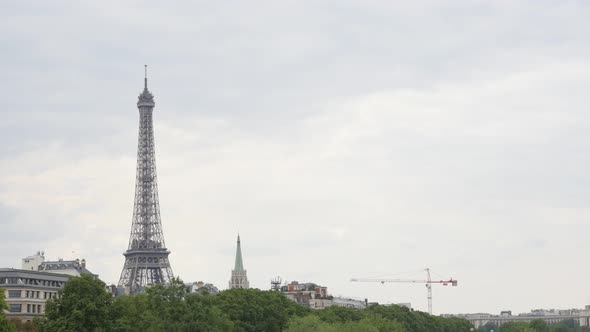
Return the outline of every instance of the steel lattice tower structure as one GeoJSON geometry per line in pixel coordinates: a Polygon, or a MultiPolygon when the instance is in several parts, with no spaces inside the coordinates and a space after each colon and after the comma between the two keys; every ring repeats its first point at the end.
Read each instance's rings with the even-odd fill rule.
{"type": "Polygon", "coordinates": [[[124,254],[126,260],[121,274],[118,286],[127,288],[131,294],[143,291],[144,287],[151,284],[167,284],[173,279],[173,274],[168,257],[170,253],[165,245],[161,222],[157,182],[152,114],[155,105],[153,96],[147,88],[147,64],[144,82],[144,90],[139,96],[137,106],[139,110],[139,130],[135,195],[132,225],[128,249],[124,254]]]}

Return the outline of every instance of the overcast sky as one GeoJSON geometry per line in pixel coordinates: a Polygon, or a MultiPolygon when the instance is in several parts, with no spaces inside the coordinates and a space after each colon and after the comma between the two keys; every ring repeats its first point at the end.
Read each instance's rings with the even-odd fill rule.
{"type": "Polygon", "coordinates": [[[434,279],[457,278],[460,287],[434,286],[434,313],[525,311],[535,308],[580,308],[590,303],[590,240],[590,112],[590,4],[584,1],[428,1],[411,5],[406,1],[232,1],[143,2],[103,0],[90,2],[1,1],[0,10],[0,267],[19,267],[21,258],[43,249],[48,259],[86,257],[89,269],[108,282],[118,282],[130,233],[134,191],[138,124],[137,97],[143,87],[143,64],[149,64],[149,86],[155,97],[154,121],[162,222],[173,271],[186,282],[202,280],[226,289],[234,261],[236,234],[241,233],[244,260],[251,286],[267,290],[273,277],[324,284],[332,294],[383,302],[411,302],[416,309],[427,311],[424,285],[350,283],[350,277],[425,278],[424,267],[431,267],[434,279]]]}

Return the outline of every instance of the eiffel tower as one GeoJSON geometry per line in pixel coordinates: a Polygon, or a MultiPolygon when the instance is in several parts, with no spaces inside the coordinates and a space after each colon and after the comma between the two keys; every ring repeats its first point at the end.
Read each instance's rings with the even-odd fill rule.
{"type": "Polygon", "coordinates": [[[137,106],[139,110],[139,130],[135,195],[132,225],[128,249],[124,254],[125,262],[120,278],[118,286],[123,287],[131,294],[142,292],[149,285],[170,283],[173,274],[168,257],[170,253],[165,245],[161,222],[158,193],[155,156],[152,112],[155,105],[153,96],[149,91],[147,85],[147,64],[145,68],[144,90],[139,96],[137,106]]]}

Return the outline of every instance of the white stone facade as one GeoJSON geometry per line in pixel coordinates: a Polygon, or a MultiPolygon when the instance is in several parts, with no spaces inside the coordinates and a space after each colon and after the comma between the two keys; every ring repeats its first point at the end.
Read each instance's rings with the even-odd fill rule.
{"type": "Polygon", "coordinates": [[[248,289],[249,287],[249,282],[247,278],[247,271],[245,270],[240,271],[232,270],[232,273],[231,278],[229,282],[229,289],[238,288],[248,289]]]}
{"type": "Polygon", "coordinates": [[[71,276],[61,274],[12,269],[0,269],[0,288],[4,289],[8,311],[5,315],[10,319],[19,319],[23,321],[31,321],[33,318],[43,316],[45,311],[45,304],[48,299],[56,297],[58,292],[64,285],[71,276]]]}

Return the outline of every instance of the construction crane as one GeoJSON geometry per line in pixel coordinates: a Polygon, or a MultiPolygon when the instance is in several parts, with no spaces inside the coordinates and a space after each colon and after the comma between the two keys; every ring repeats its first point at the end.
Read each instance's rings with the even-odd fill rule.
{"type": "Polygon", "coordinates": [[[453,286],[458,286],[458,281],[454,279],[444,280],[431,280],[430,268],[426,268],[427,278],[426,280],[404,279],[381,279],[359,278],[352,278],[351,281],[354,282],[379,282],[383,284],[386,283],[424,283],[427,289],[428,313],[432,315],[432,284],[441,284],[444,286],[452,285],[453,286]]]}

